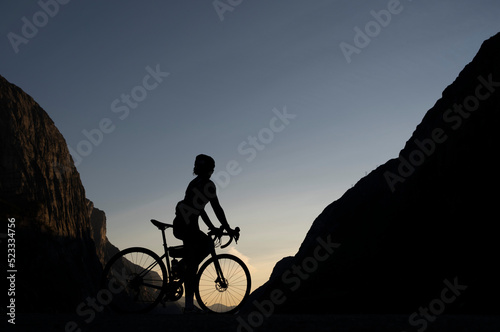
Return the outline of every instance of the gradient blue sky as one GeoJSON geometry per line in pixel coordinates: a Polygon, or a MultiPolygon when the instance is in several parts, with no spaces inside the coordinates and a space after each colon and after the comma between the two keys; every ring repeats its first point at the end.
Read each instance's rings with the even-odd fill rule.
{"type": "Polygon", "coordinates": [[[29,94],[48,112],[74,152],[85,152],[77,166],[89,198],[108,215],[108,238],[120,248],[145,246],[161,252],[160,235],[148,221],[151,217],[171,222],[175,205],[183,196],[187,183],[191,180],[194,157],[202,152],[216,159],[216,173],[237,162],[238,174],[230,176],[229,184],[219,180],[219,197],[231,225],[242,228],[241,242],[235,248],[252,267],[255,288],[267,279],[275,262],[287,255],[294,255],[316,216],[368,172],[397,155],[427,110],[434,105],[443,90],[473,58],[483,41],[500,31],[500,2],[496,0],[341,1],[327,0],[244,0],[220,17],[211,1],[71,1],[55,10],[54,0],[42,0],[52,15],[45,14],[40,4],[34,1],[3,2],[0,6],[0,74],[29,94]],[[342,42],[355,46],[355,27],[365,30],[366,24],[373,28],[370,40],[347,60],[340,46],[342,42]],[[371,10],[377,13],[390,7],[394,13],[377,30],[371,10]],[[285,111],[295,118],[283,123],[272,119],[285,111]],[[164,73],[156,80],[145,76],[156,69],[164,73]],[[15,47],[11,41],[13,34],[26,39],[15,47]],[[95,145],[85,136],[84,131],[94,133],[95,145]],[[101,138],[95,133],[101,124],[106,131],[101,138]],[[35,22],[36,32],[28,26],[35,22]]]}

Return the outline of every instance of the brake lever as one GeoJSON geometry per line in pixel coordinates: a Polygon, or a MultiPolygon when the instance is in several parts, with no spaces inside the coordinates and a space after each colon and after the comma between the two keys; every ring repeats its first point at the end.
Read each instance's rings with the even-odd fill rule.
{"type": "Polygon", "coordinates": [[[237,244],[240,236],[240,228],[238,227],[235,228],[235,233],[236,233],[238,234],[234,235],[234,239],[236,244],[237,244]]]}
{"type": "Polygon", "coordinates": [[[218,241],[220,244],[222,236],[220,232],[214,230],[210,230],[208,233],[209,236],[214,236],[214,241],[218,241]]]}
{"type": "Polygon", "coordinates": [[[214,231],[214,235],[218,242],[221,243],[222,235],[220,231],[216,231],[215,233],[214,231]]]}

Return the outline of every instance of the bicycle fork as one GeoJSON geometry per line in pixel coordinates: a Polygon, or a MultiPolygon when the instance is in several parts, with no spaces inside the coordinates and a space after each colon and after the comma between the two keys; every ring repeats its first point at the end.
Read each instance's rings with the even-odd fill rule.
{"type": "Polygon", "coordinates": [[[225,278],[222,271],[219,261],[216,254],[214,253],[213,252],[214,264],[217,275],[217,277],[215,281],[216,285],[216,287],[220,292],[225,291],[228,287],[228,282],[225,278]]]}

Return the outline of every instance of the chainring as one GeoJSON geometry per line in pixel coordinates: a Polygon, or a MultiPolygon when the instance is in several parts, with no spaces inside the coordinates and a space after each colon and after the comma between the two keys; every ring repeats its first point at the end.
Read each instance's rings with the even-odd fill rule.
{"type": "Polygon", "coordinates": [[[179,281],[173,281],[175,282],[168,283],[165,294],[165,301],[174,302],[179,300],[182,296],[184,292],[183,284],[179,281]]]}

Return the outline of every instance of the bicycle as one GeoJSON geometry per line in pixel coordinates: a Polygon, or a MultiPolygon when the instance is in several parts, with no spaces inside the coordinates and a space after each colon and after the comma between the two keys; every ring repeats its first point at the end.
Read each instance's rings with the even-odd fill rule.
{"type": "MultiPolygon", "coordinates": [[[[177,260],[183,258],[183,246],[167,246],[165,231],[174,226],[152,219],[151,223],[159,229],[162,233],[164,253],[161,257],[149,249],[138,247],[134,247],[123,250],[112,257],[106,265],[103,272],[102,285],[109,288],[113,294],[109,300],[109,305],[113,310],[124,313],[143,313],[151,310],[160,303],[180,300],[184,292],[182,276],[182,261],[177,260]]],[[[216,313],[225,313],[229,314],[237,312],[249,295],[251,284],[251,278],[248,268],[240,258],[230,254],[215,254],[215,249],[210,258],[203,263],[197,271],[195,296],[198,304],[205,311],[216,313]]],[[[208,233],[214,242],[214,248],[225,248],[231,244],[233,237],[221,228],[208,233]],[[229,235],[229,240],[224,244],[221,239],[229,235]]],[[[236,227],[234,237],[236,243],[239,238],[239,228],[236,227]]]]}

